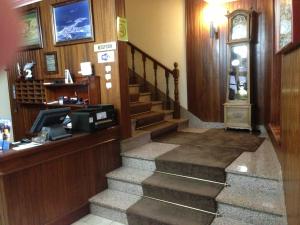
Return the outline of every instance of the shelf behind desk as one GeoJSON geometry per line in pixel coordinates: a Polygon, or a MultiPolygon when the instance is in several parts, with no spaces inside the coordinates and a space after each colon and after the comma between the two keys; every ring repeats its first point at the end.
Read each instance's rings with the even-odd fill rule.
{"type": "Polygon", "coordinates": [[[68,225],[89,212],[88,201],[89,198],[105,189],[107,185],[105,174],[121,166],[119,134],[119,126],[89,134],[77,134],[72,137],[21,151],[15,151],[11,150],[6,153],[0,154],[0,224],[7,225],[68,225]]]}

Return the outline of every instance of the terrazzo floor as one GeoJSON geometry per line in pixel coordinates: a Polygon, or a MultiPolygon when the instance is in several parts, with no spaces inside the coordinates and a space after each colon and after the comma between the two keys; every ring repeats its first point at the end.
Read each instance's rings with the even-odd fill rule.
{"type": "Polygon", "coordinates": [[[90,214],[89,214],[78,221],[70,225],[125,225],[117,222],[116,222],[103,218],[90,214]]]}

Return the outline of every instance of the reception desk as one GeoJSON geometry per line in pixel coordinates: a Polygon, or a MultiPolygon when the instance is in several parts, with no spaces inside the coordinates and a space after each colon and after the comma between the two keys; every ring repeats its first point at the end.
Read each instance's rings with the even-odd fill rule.
{"type": "Polygon", "coordinates": [[[77,134],[72,137],[66,139],[53,142],[32,148],[20,151],[11,150],[5,153],[0,153],[0,225],[68,225],[85,215],[89,213],[89,208],[88,199],[106,188],[107,184],[105,174],[121,166],[119,134],[119,126],[89,134],[77,134]]]}

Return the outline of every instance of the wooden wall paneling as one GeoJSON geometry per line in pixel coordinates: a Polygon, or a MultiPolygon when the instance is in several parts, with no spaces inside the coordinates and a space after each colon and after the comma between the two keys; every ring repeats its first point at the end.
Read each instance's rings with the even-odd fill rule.
{"type": "MultiPolygon", "coordinates": [[[[44,45],[42,49],[23,51],[19,52],[16,59],[16,62],[24,63],[30,60],[34,60],[37,64],[34,70],[34,73],[38,79],[51,79],[64,78],[64,70],[69,69],[71,74],[75,75],[75,81],[80,69],[80,63],[86,61],[92,61],[94,68],[94,73],[100,77],[99,86],[102,104],[113,104],[118,111],[119,115],[119,120],[121,124],[125,128],[123,132],[125,137],[130,136],[129,123],[129,117],[125,117],[127,111],[126,107],[128,95],[124,87],[127,89],[127,71],[124,70],[125,60],[122,48],[115,51],[116,57],[115,63],[109,63],[112,67],[112,89],[107,90],[105,85],[104,70],[104,64],[98,64],[97,55],[94,51],[93,47],[95,43],[102,43],[106,42],[117,41],[116,24],[116,20],[117,14],[122,15],[125,11],[124,0],[92,0],[92,6],[95,42],[92,42],[61,46],[54,46],[52,23],[52,5],[66,0],[48,0],[32,4],[21,9],[23,11],[36,7],[40,7],[41,24],[43,36],[43,41],[44,45]],[[43,73],[44,66],[44,52],[57,51],[58,60],[59,74],[55,75],[47,75],[43,73]],[[122,74],[119,71],[119,55],[123,61],[122,74]],[[122,94],[120,89],[122,86],[122,94]]],[[[17,105],[13,103],[12,109],[14,129],[19,129],[16,133],[16,139],[21,139],[28,130],[23,121],[29,120],[23,116],[23,105],[17,105]]],[[[11,101],[14,102],[12,94],[12,87],[17,76],[17,72],[15,68],[15,64],[10,66],[9,78],[11,97],[11,101]]]]}
{"type": "Polygon", "coordinates": [[[300,49],[299,49],[287,55],[284,55],[282,59],[281,96],[281,157],[280,157],[283,173],[283,179],[285,192],[288,220],[289,225],[298,225],[300,220],[300,209],[299,205],[300,193],[300,141],[299,137],[300,135],[300,91],[299,93],[300,85],[300,49]]]}
{"type": "MultiPolygon", "coordinates": [[[[129,80],[128,64],[127,57],[127,43],[125,42],[120,42],[119,40],[118,45],[118,58],[119,62],[120,84],[120,96],[121,104],[120,121],[122,121],[121,131],[123,140],[124,139],[129,138],[131,135],[131,124],[130,117],[129,96],[129,88],[128,90],[129,80]]],[[[125,17],[125,0],[115,0],[116,11],[116,15],[121,17],[125,17]]]]}
{"type": "MultiPolygon", "coordinates": [[[[188,96],[189,110],[201,119],[210,122],[223,122],[223,105],[226,95],[226,73],[227,49],[226,45],[227,41],[227,24],[220,25],[220,30],[219,39],[211,39],[209,35],[209,24],[205,24],[203,20],[203,11],[207,4],[202,0],[190,0],[186,2],[187,38],[187,68],[188,96]],[[194,104],[196,102],[199,104],[194,104]]],[[[272,30],[273,24],[272,18],[273,18],[272,9],[273,5],[272,1],[264,0],[243,0],[225,4],[229,12],[239,9],[251,9],[256,10],[259,14],[259,24],[258,43],[256,47],[255,61],[254,61],[256,73],[253,82],[254,96],[256,123],[261,124],[265,122],[265,113],[264,109],[265,105],[269,100],[264,98],[265,92],[269,91],[266,86],[268,77],[272,70],[271,66],[273,42],[272,30]]]]}

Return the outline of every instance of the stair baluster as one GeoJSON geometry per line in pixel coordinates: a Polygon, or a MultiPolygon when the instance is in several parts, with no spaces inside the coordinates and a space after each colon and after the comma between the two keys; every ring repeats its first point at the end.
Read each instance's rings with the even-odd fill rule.
{"type": "Polygon", "coordinates": [[[179,119],[180,117],[180,111],[179,94],[179,74],[178,63],[175,62],[174,65],[173,75],[174,79],[174,100],[175,98],[174,105],[174,119],[179,119]]]}
{"type": "Polygon", "coordinates": [[[136,79],[135,78],[135,49],[132,45],[131,47],[131,51],[132,61],[132,71],[130,79],[131,83],[135,83],[136,79]]]}
{"type": "Polygon", "coordinates": [[[137,82],[136,78],[135,55],[136,52],[140,53],[142,57],[143,76],[140,82],[143,88],[144,92],[149,90],[154,92],[153,100],[158,101],[160,96],[158,86],[158,66],[165,71],[166,86],[165,109],[171,109],[172,106],[174,106],[173,111],[174,109],[174,117],[172,118],[179,119],[180,117],[180,113],[179,90],[179,74],[178,63],[174,63],[174,70],[170,69],[166,66],[133,44],[128,41],[128,45],[131,47],[132,63],[131,69],[133,78],[131,80],[133,84],[137,82]],[[146,65],[147,61],[153,63],[154,77],[154,88],[150,82],[150,87],[147,79],[148,76],[149,78],[149,74],[146,74],[146,65]],[[170,97],[169,80],[170,74],[174,80],[174,102],[170,97]]]}
{"type": "Polygon", "coordinates": [[[157,67],[158,69],[157,64],[156,62],[153,62],[154,73],[155,83],[155,91],[154,98],[156,102],[158,99],[158,91],[157,76],[157,67]]]}
{"type": "Polygon", "coordinates": [[[166,109],[170,110],[171,108],[171,104],[169,94],[169,75],[170,75],[168,70],[165,70],[166,86],[166,109]]]}
{"type": "Polygon", "coordinates": [[[147,85],[146,80],[147,82],[146,69],[146,55],[144,54],[142,54],[143,68],[143,91],[146,92],[147,90],[147,85]]]}

